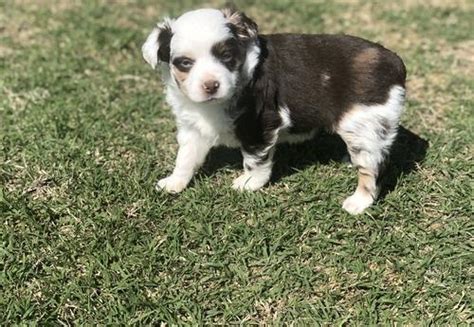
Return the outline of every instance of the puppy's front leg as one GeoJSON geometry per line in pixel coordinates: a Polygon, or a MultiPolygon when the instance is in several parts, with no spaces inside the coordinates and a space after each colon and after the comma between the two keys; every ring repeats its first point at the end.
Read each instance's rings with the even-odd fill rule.
{"type": "Polygon", "coordinates": [[[262,150],[251,152],[241,151],[244,159],[243,163],[244,167],[244,173],[233,181],[233,188],[239,190],[256,190],[264,186],[270,180],[273,163],[273,157],[275,146],[273,145],[262,150]]]}
{"type": "Polygon", "coordinates": [[[177,193],[182,191],[188,184],[196,171],[203,163],[212,145],[212,141],[202,135],[197,131],[187,129],[178,131],[178,138],[179,148],[175,166],[173,173],[169,176],[158,181],[155,188],[159,190],[164,190],[171,193],[177,193]]]}

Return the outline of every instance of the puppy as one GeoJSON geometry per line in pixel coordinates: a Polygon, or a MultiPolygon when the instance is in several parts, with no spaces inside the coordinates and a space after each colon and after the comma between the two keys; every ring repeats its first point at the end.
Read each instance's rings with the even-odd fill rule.
{"type": "Polygon", "coordinates": [[[349,35],[258,34],[257,24],[241,12],[234,10],[201,9],[185,13],[176,19],[166,19],[152,30],[142,48],[143,58],[154,68],[159,67],[166,86],[166,98],[176,118],[179,148],[175,167],[171,175],[158,181],[157,188],[170,192],[180,192],[186,187],[212,147],[220,145],[241,148],[244,173],[233,181],[233,188],[240,190],[258,190],[270,180],[276,144],[280,142],[299,142],[309,139],[322,130],[338,134],[345,142],[353,164],[358,169],[358,183],[355,193],[343,201],[343,208],[351,214],[359,214],[373,203],[379,192],[377,181],[396,134],[404,103],[406,70],[402,60],[394,53],[375,43],[349,35]]]}

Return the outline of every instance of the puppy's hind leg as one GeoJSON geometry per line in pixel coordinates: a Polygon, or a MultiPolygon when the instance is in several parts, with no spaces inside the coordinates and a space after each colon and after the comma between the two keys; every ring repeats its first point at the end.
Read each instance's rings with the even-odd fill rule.
{"type": "MultiPolygon", "coordinates": [[[[362,167],[358,167],[358,185],[354,194],[344,200],[342,207],[348,212],[355,215],[361,213],[374,202],[378,195],[379,189],[376,183],[379,171],[376,169],[370,169],[362,167]]],[[[357,159],[353,159],[353,161],[357,161],[357,159]]]]}
{"type": "Polygon", "coordinates": [[[404,96],[405,90],[401,87],[395,85],[390,92],[389,98],[385,104],[379,105],[366,106],[362,105],[356,106],[342,118],[337,128],[338,133],[346,143],[353,164],[358,170],[358,185],[355,192],[343,202],[343,208],[348,212],[352,214],[359,214],[372,204],[379,194],[379,188],[377,181],[392,144],[397,134],[400,115],[403,109],[404,96]]]}

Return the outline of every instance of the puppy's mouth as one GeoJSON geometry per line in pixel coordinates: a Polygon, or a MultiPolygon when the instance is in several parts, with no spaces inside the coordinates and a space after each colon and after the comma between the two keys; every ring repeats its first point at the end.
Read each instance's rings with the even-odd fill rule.
{"type": "Polygon", "coordinates": [[[204,103],[223,103],[228,101],[232,98],[234,93],[234,89],[231,89],[230,92],[226,92],[223,94],[217,94],[209,95],[201,102],[204,103]]]}
{"type": "Polygon", "coordinates": [[[228,100],[228,97],[226,96],[208,96],[207,98],[201,101],[201,103],[219,103],[224,102],[228,100]]]}
{"type": "Polygon", "coordinates": [[[213,97],[209,97],[209,98],[204,100],[203,102],[205,103],[216,102],[220,100],[222,98],[213,97]]]}
{"type": "Polygon", "coordinates": [[[220,97],[216,98],[211,98],[204,101],[204,103],[213,104],[222,104],[227,102],[228,100],[229,102],[229,97],[220,97]]]}
{"type": "Polygon", "coordinates": [[[188,93],[185,89],[181,89],[182,93],[190,100],[195,103],[199,104],[221,104],[227,102],[233,97],[233,93],[231,92],[221,92],[223,93],[218,92],[214,94],[204,94],[188,93]]]}

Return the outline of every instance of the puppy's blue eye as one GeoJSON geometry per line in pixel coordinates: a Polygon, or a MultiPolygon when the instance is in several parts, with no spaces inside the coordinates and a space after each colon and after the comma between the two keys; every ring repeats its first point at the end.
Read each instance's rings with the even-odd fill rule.
{"type": "Polygon", "coordinates": [[[184,60],[180,63],[181,65],[182,66],[188,68],[190,68],[193,64],[194,63],[190,60],[186,59],[184,60]]]}
{"type": "Polygon", "coordinates": [[[186,72],[190,70],[194,64],[194,62],[192,59],[185,57],[179,57],[173,60],[173,64],[178,70],[186,72]]]}

